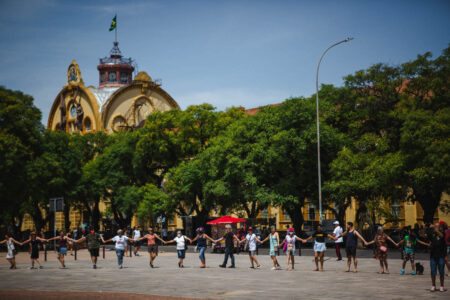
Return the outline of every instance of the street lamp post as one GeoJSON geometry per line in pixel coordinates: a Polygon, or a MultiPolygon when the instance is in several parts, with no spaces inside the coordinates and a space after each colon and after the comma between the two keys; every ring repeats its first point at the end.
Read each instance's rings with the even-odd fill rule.
{"type": "Polygon", "coordinates": [[[319,218],[321,224],[323,220],[322,209],[322,201],[321,170],[320,147],[320,133],[319,110],[319,70],[322,60],[327,52],[332,48],[340,44],[353,40],[352,36],[347,38],[332,45],[327,48],[323,53],[318,63],[316,73],[316,106],[317,140],[317,153],[318,175],[318,181],[319,203],[319,218]]]}

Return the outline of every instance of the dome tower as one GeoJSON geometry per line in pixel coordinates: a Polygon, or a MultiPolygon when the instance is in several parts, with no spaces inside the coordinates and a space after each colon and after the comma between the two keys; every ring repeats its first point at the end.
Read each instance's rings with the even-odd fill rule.
{"type": "Polygon", "coordinates": [[[134,69],[133,64],[133,60],[130,58],[124,58],[118,46],[119,43],[116,40],[113,44],[113,48],[111,49],[109,57],[100,58],[100,62],[97,68],[99,71],[99,88],[110,87],[119,87],[130,84],[132,81],[132,76],[134,69]]]}

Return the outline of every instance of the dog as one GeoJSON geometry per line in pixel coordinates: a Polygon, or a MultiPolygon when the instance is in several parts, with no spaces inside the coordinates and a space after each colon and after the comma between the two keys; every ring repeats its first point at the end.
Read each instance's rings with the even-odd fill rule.
{"type": "Polygon", "coordinates": [[[415,264],[416,268],[416,273],[419,275],[423,275],[424,271],[424,266],[419,262],[418,262],[415,264]]]}

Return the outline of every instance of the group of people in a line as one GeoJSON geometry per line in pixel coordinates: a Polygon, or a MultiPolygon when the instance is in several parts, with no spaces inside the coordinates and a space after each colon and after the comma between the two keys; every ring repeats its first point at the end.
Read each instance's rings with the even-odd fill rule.
{"type": "MultiPolygon", "coordinates": [[[[261,265],[256,255],[257,245],[269,241],[269,252],[272,262],[272,270],[280,270],[281,266],[277,258],[280,247],[285,252],[287,270],[293,270],[296,247],[296,242],[304,243],[313,240],[315,271],[323,271],[327,237],[335,242],[336,246],[337,260],[342,260],[340,249],[343,238],[346,238],[345,249],[347,257],[347,268],[346,272],[350,272],[353,262],[353,273],[358,271],[357,251],[358,239],[366,246],[375,244],[375,256],[380,262],[379,274],[389,274],[388,261],[388,242],[397,247],[402,246],[402,252],[403,260],[400,274],[404,275],[407,262],[411,263],[411,275],[416,275],[415,256],[415,248],[418,243],[430,248],[430,264],[432,284],[432,291],[436,291],[436,277],[439,272],[440,286],[439,291],[445,291],[444,285],[445,265],[450,269],[448,258],[450,247],[450,232],[445,223],[441,222],[430,226],[427,241],[421,240],[410,228],[404,235],[402,239],[397,243],[379,227],[372,241],[366,241],[362,235],[355,229],[352,222],[347,222],[346,231],[342,230],[336,220],[333,234],[326,234],[319,224],[312,235],[302,238],[297,236],[293,228],[289,228],[286,236],[282,242],[278,233],[272,225],[270,235],[260,240],[249,226],[246,236],[240,239],[233,233],[231,225],[225,225],[225,234],[218,239],[214,239],[207,235],[203,227],[198,228],[195,237],[191,239],[178,230],[176,236],[171,240],[164,240],[149,227],[146,235],[134,234],[130,239],[122,230],[118,230],[116,236],[106,240],[90,226],[88,233],[78,239],[71,238],[62,231],[55,237],[48,239],[41,238],[33,231],[27,240],[20,242],[14,239],[10,234],[6,234],[4,239],[0,244],[6,244],[7,248],[6,258],[10,264],[10,269],[16,269],[15,254],[15,245],[30,244],[31,269],[35,269],[35,264],[42,268],[39,258],[39,244],[54,241],[58,244],[58,260],[62,268],[66,268],[64,258],[66,256],[69,243],[80,243],[85,242],[91,258],[93,268],[97,269],[97,260],[101,244],[113,242],[119,268],[123,269],[123,258],[129,243],[140,245],[143,240],[147,240],[150,267],[154,268],[154,262],[158,254],[158,239],[163,245],[175,243],[178,257],[178,267],[183,269],[188,245],[196,242],[196,247],[199,254],[200,268],[206,268],[206,259],[207,240],[214,244],[225,241],[225,254],[223,263],[219,267],[226,269],[229,257],[232,264],[227,268],[235,268],[234,250],[235,244],[239,245],[244,244],[244,249],[249,253],[250,269],[259,269],[261,265]]],[[[140,248],[135,247],[135,256],[140,248]]]]}

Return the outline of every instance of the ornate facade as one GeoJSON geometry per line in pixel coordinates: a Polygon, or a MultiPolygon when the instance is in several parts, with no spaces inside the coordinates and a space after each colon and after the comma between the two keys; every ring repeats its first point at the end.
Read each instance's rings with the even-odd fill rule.
{"type": "Polygon", "coordinates": [[[56,96],[50,111],[48,121],[48,129],[53,130],[62,130],[70,133],[77,132],[85,133],[102,130],[109,133],[141,127],[148,115],[155,111],[165,111],[179,108],[178,104],[167,92],[162,89],[160,84],[152,79],[146,72],[140,72],[133,78],[135,67],[132,59],[123,57],[118,46],[118,42],[115,42],[109,57],[101,58],[98,66],[99,74],[99,87],[85,86],[78,63],[74,59],[67,69],[67,83],[56,96]]]}

